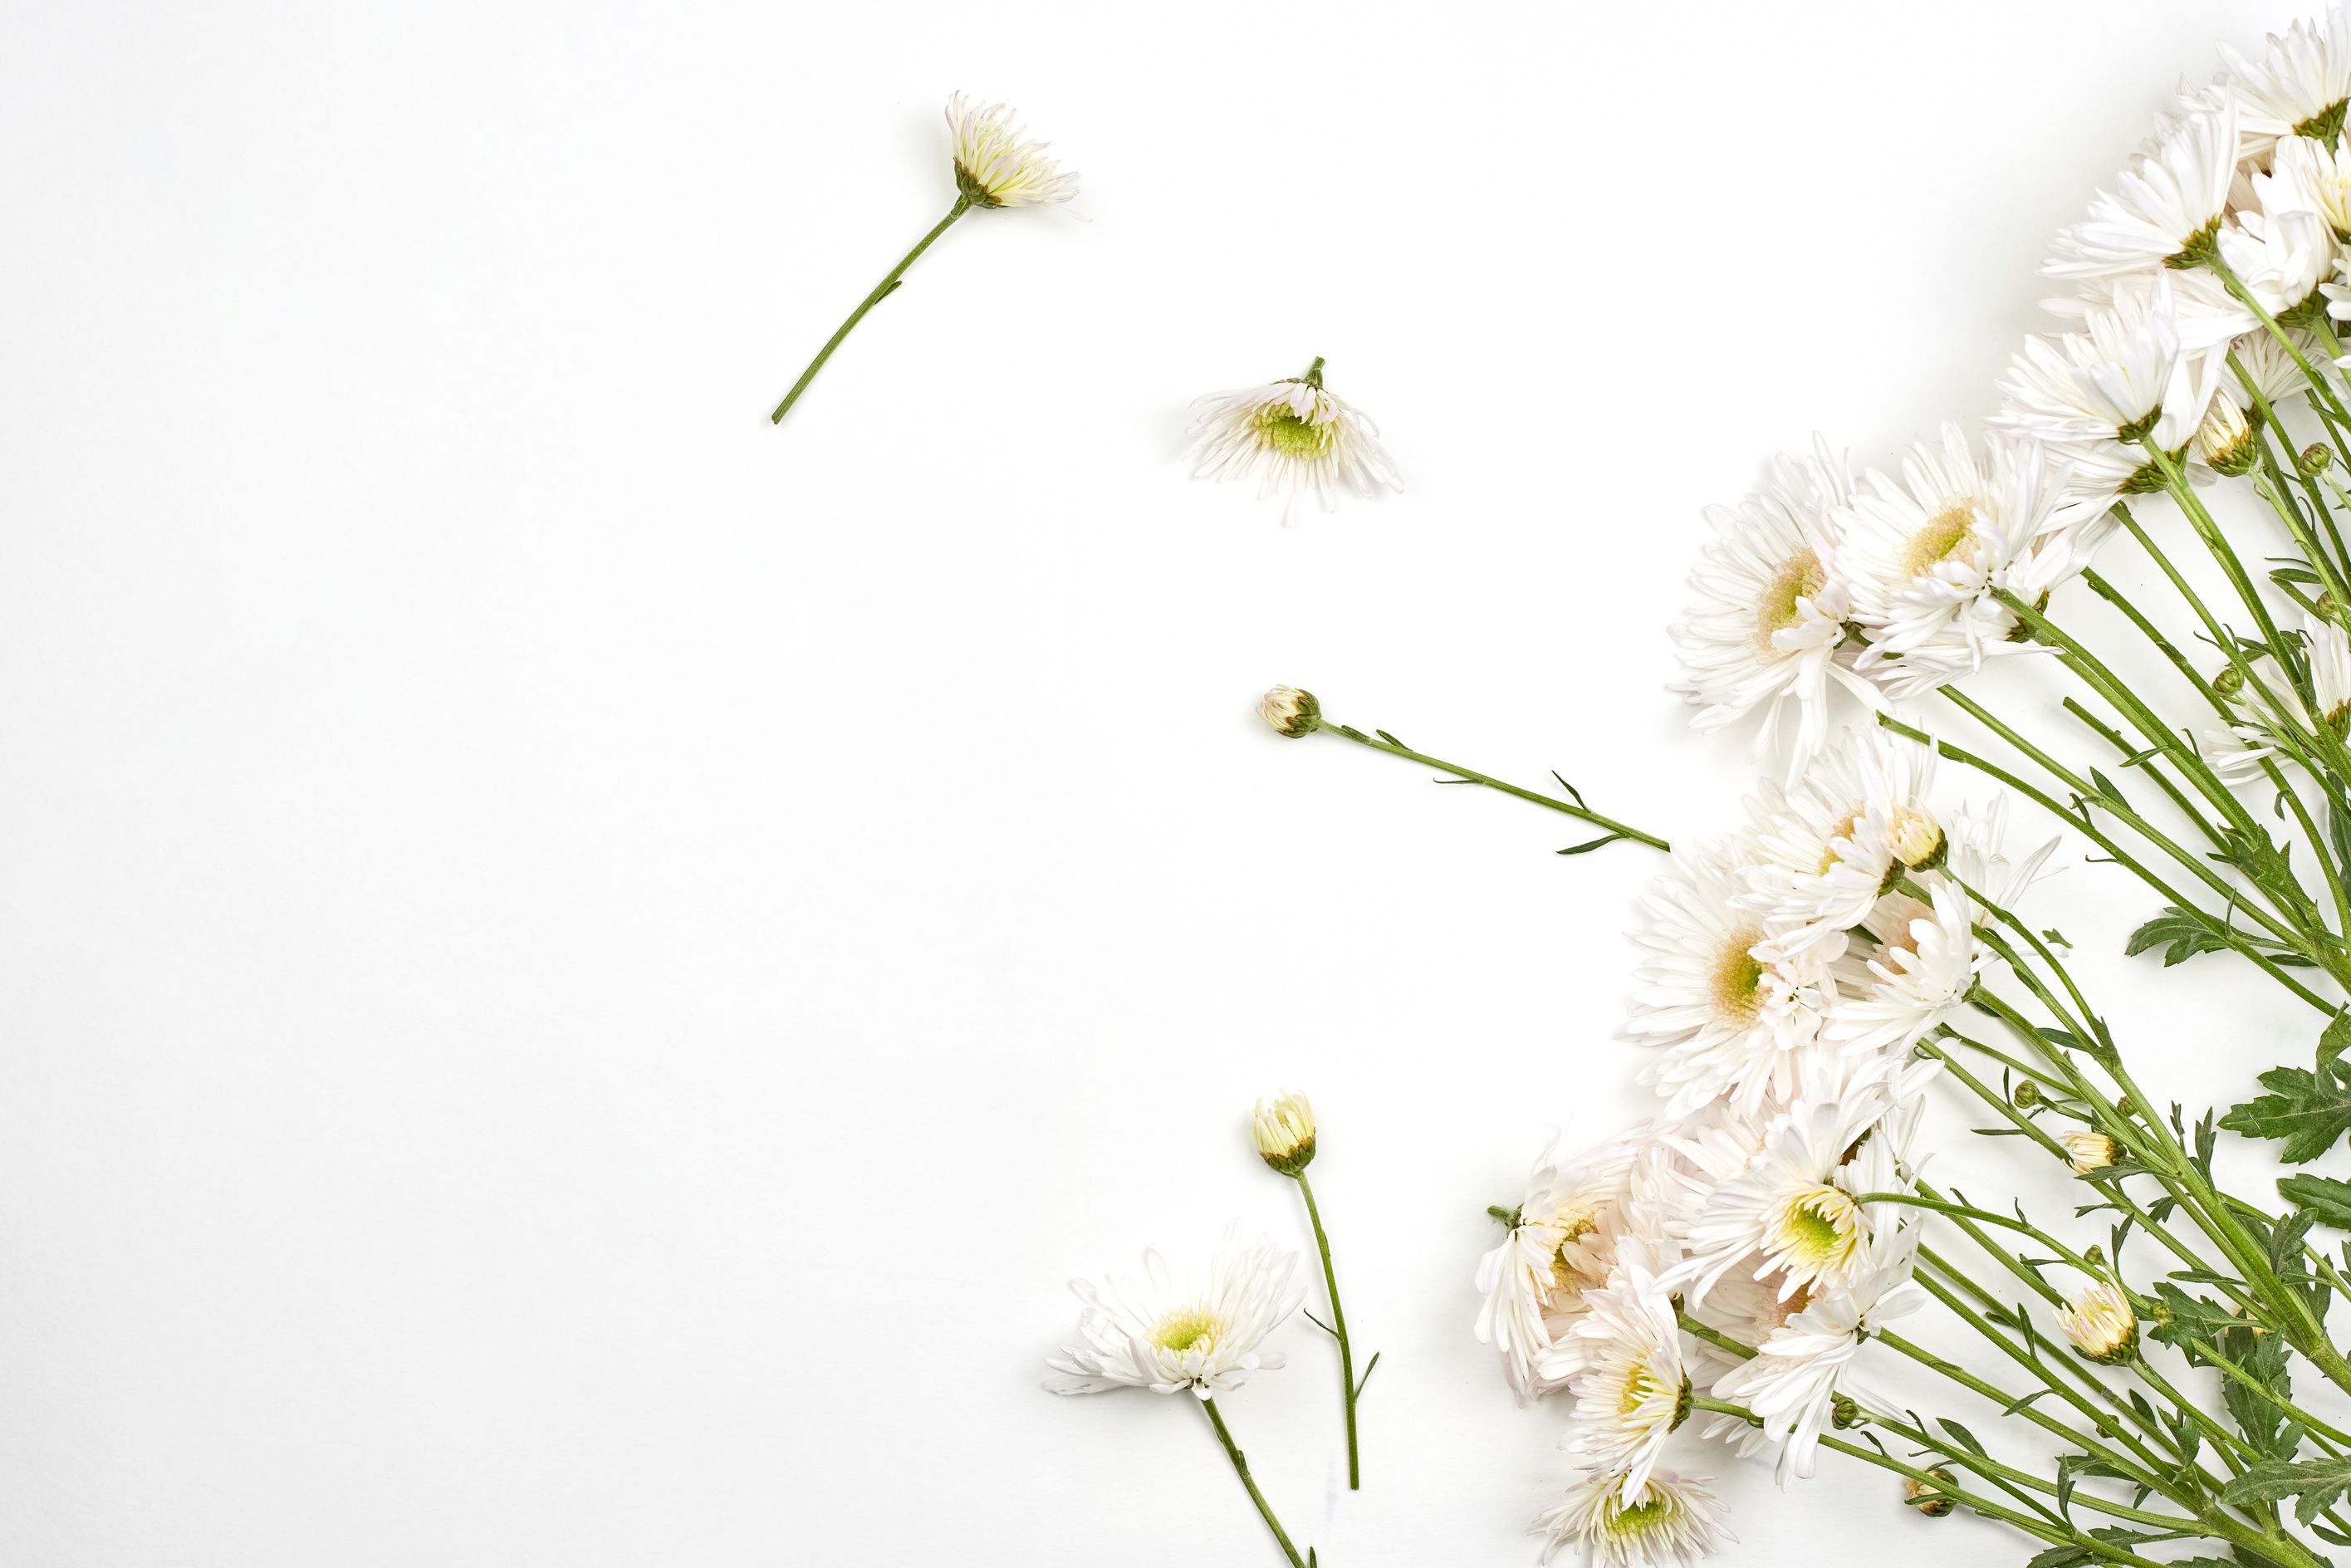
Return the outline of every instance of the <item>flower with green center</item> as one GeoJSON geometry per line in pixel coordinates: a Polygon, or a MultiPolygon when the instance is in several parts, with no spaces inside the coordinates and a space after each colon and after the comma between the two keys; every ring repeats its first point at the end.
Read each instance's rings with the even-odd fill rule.
{"type": "Polygon", "coordinates": [[[1817,1035],[1831,1001],[1821,957],[1775,953],[1765,920],[1737,906],[1751,853],[1740,840],[1690,839],[1675,845],[1668,868],[1644,894],[1632,939],[1640,950],[1633,1007],[1621,1030],[1624,1037],[1658,1049],[1658,1056],[1641,1069],[1640,1078],[1668,1097],[1667,1114],[1679,1116],[1720,1099],[1743,1114],[1793,1092],[1797,1061],[1817,1035]]]}
{"type": "Polygon", "coordinates": [[[1061,1356],[1048,1361],[1055,1375],[1044,1383],[1048,1391],[1068,1395],[1099,1393],[1120,1387],[1146,1387],[1162,1395],[1186,1391],[1204,1400],[1243,1383],[1249,1372],[1281,1367],[1283,1354],[1258,1348],[1267,1335],[1300,1308],[1305,1286],[1294,1277],[1298,1257],[1264,1238],[1245,1246],[1238,1220],[1228,1230],[1205,1273],[1178,1282],[1156,1249],[1146,1249],[1142,1281],[1113,1275],[1101,1283],[1075,1280],[1071,1287],[1085,1304],[1077,1330],[1082,1344],[1063,1346],[1061,1356]]]}
{"type": "Polygon", "coordinates": [[[1686,1479],[1658,1469],[1635,1486],[1622,1473],[1587,1472],[1577,1479],[1562,1502],[1538,1517],[1533,1529],[1547,1537],[1542,1561],[1547,1563],[1566,1545],[1588,1546],[1593,1568],[1694,1568],[1721,1542],[1737,1541],[1723,1523],[1723,1507],[1704,1479],[1686,1479]]]}
{"type": "Polygon", "coordinates": [[[1369,497],[1382,487],[1403,489],[1370,420],[1322,386],[1322,360],[1318,358],[1302,376],[1265,385],[1211,394],[1196,402],[1193,476],[1218,481],[1258,476],[1259,499],[1278,494],[1287,497],[1282,524],[1293,525],[1300,499],[1311,494],[1323,512],[1334,511],[1336,491],[1369,497]]]}
{"type": "Polygon", "coordinates": [[[1568,1388],[1577,1401],[1562,1447],[1589,1468],[1624,1475],[1628,1490],[1637,1490],[1658,1460],[1667,1437],[1689,1414],[1692,1392],[1681,1352],[1681,1339],[1673,1296],[1641,1262],[1623,1261],[1605,1286],[1583,1292],[1584,1315],[1555,1343],[1543,1370],[1551,1376],[1569,1371],[1568,1388]]]}

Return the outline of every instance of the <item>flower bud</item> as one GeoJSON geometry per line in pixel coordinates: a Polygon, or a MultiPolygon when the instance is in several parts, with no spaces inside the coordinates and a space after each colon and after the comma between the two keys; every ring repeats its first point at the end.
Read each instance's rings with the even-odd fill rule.
{"type": "Polygon", "coordinates": [[[1947,1469],[1938,1467],[1928,1471],[1933,1481],[1923,1481],[1914,1477],[1906,1477],[1904,1480],[1905,1500],[1920,1513],[1931,1517],[1943,1517],[1952,1512],[1957,1501],[1943,1490],[1955,1485],[1954,1479],[1947,1469]]]}
{"type": "Polygon", "coordinates": [[[1254,1109],[1253,1134],[1257,1149],[1267,1164],[1280,1174],[1296,1178],[1312,1159],[1315,1152],[1315,1124],[1311,1104],[1302,1093],[1281,1090],[1272,1101],[1259,1100],[1254,1109]]]}
{"type": "Polygon", "coordinates": [[[2054,1314],[2060,1327],[2085,1355],[2102,1365],[2129,1362],[2136,1354],[2137,1326],[2135,1312],[2118,1285],[2103,1281],[2067,1295],[2068,1310],[2061,1310],[2054,1314]]]}
{"type": "Polygon", "coordinates": [[[2105,1134],[2091,1130],[2082,1130],[2063,1134],[2058,1140],[2067,1151],[2070,1165],[2079,1174],[2113,1166],[2116,1162],[2117,1149],[2114,1140],[2105,1134]]]}
{"type": "Polygon", "coordinates": [[[2229,396],[2215,396],[2193,439],[2196,455],[2217,473],[2226,476],[2240,476],[2252,469],[2258,455],[2252,429],[2243,413],[2229,396]]]}
{"type": "Polygon", "coordinates": [[[1279,685],[1267,692],[1258,706],[1257,712],[1277,733],[1288,737],[1301,737],[1321,727],[1322,714],[1318,700],[1309,692],[1285,685],[1279,685]]]}
{"type": "Polygon", "coordinates": [[[1915,871],[1937,869],[1945,862],[1948,846],[1942,830],[1931,815],[1916,807],[1898,808],[1891,823],[1891,841],[1896,855],[1903,864],[1915,871]]]}
{"type": "Polygon", "coordinates": [[[1831,1405],[1833,1427],[1839,1430],[1846,1430],[1865,1425],[1869,1418],[1867,1414],[1856,1402],[1847,1396],[1840,1393],[1833,1395],[1831,1405]]]}
{"type": "Polygon", "coordinates": [[[2244,679],[2243,672],[2237,666],[2232,664],[2219,673],[2212,682],[2213,691],[2224,697],[2233,697],[2241,690],[2244,679]]]}
{"type": "Polygon", "coordinates": [[[2024,1080],[2016,1084],[2011,1094],[2011,1102],[2017,1108],[2029,1110],[2042,1103],[2043,1095],[2038,1084],[2030,1080],[2024,1080]]]}
{"type": "Polygon", "coordinates": [[[2296,458],[2297,468],[2304,475],[2314,476],[2325,470],[2331,463],[2333,455],[2332,450],[2321,443],[2313,443],[2304,448],[2296,458]]]}

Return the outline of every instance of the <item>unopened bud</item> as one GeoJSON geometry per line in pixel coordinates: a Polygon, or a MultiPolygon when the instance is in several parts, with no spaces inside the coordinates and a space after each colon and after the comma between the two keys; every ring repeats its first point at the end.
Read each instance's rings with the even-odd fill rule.
{"type": "Polygon", "coordinates": [[[2070,1165],[2077,1172],[2084,1173],[2115,1165],[2117,1154],[2116,1142],[2105,1134],[2090,1129],[2064,1134],[2059,1140],[2067,1151],[2070,1165]]]}
{"type": "Polygon", "coordinates": [[[2321,443],[2314,443],[2303,449],[2296,458],[2297,467],[2303,475],[2314,476],[2328,467],[2333,458],[2332,450],[2321,443]]]}
{"type": "Polygon", "coordinates": [[[1834,1394],[1832,1399],[1832,1424],[1836,1430],[1846,1430],[1865,1425],[1869,1418],[1867,1413],[1852,1398],[1843,1394],[1834,1394]]]}
{"type": "Polygon", "coordinates": [[[2059,1327],[2087,1358],[2103,1365],[2127,1362],[2136,1355],[2137,1331],[2136,1313],[2121,1289],[2113,1283],[2102,1281],[2067,1296],[2068,1307],[2054,1313],[2059,1327]]]}
{"type": "Polygon", "coordinates": [[[2243,671],[2232,664],[2219,673],[2214,678],[2212,685],[2215,692],[2224,697],[2232,697],[2241,690],[2244,680],[2243,671]]]}
{"type": "Polygon", "coordinates": [[[2043,1097],[2037,1084],[2029,1079],[2017,1083],[2011,1094],[2011,1103],[2019,1109],[2030,1109],[2040,1104],[2043,1097]]]}
{"type": "Polygon", "coordinates": [[[2196,455],[2217,473],[2226,476],[2240,476],[2252,469],[2259,455],[2252,430],[2244,413],[2230,397],[2215,396],[2193,439],[2196,455]]]}
{"type": "Polygon", "coordinates": [[[1315,1122],[1310,1103],[1302,1093],[1281,1090],[1272,1101],[1260,1100],[1256,1103],[1253,1118],[1253,1134],[1257,1149],[1267,1164],[1280,1174],[1295,1178],[1310,1164],[1315,1154],[1315,1122]]]}
{"type": "Polygon", "coordinates": [[[1921,1513],[1929,1517],[1940,1518],[1949,1514],[1957,1504],[1947,1490],[1955,1485],[1954,1479],[1947,1469],[1938,1467],[1927,1472],[1931,1480],[1923,1480],[1915,1477],[1906,1477],[1904,1480],[1905,1501],[1921,1513]]]}
{"type": "Polygon", "coordinates": [[[1258,706],[1257,712],[1277,733],[1289,737],[1301,737],[1321,727],[1322,713],[1318,700],[1309,692],[1285,685],[1279,685],[1267,692],[1258,706]]]}
{"type": "Polygon", "coordinates": [[[1923,810],[1907,807],[1896,810],[1891,826],[1892,848],[1902,863],[1915,871],[1936,869],[1944,862],[1948,848],[1944,833],[1934,818],[1923,810]]]}

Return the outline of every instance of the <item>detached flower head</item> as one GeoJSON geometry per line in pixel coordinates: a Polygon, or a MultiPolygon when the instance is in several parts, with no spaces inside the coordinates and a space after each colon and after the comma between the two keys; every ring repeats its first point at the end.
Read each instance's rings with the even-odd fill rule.
{"type": "Polygon", "coordinates": [[[1140,1282],[1113,1275],[1100,1284],[1073,1280],[1071,1289],[1086,1305],[1077,1329],[1086,1346],[1062,1346],[1062,1358],[1048,1358],[1057,1375],[1045,1380],[1046,1391],[1067,1395],[1099,1393],[1123,1386],[1145,1387],[1164,1395],[1187,1390],[1203,1400],[1242,1384],[1248,1372],[1281,1367],[1283,1355],[1256,1349],[1266,1335],[1302,1304],[1304,1284],[1292,1278],[1299,1257],[1264,1238],[1245,1247],[1238,1220],[1226,1232],[1205,1277],[1187,1278],[1179,1287],[1156,1248],[1144,1251],[1145,1278],[1140,1282]]]}
{"type": "Polygon", "coordinates": [[[1066,203],[1078,193],[1078,174],[1061,172],[1055,161],[1041,156],[1045,143],[1023,140],[1025,129],[1013,124],[1013,111],[1005,103],[983,107],[971,104],[959,91],[949,98],[945,113],[952,133],[954,166],[959,191],[973,205],[986,208],[1066,203]]]}
{"type": "Polygon", "coordinates": [[[2137,1352],[2137,1324],[2135,1312],[2119,1286],[2103,1281],[2079,1291],[2067,1293],[2068,1307],[2054,1313],[2060,1327],[2085,1355],[2103,1365],[2127,1362],[2137,1352]]]}
{"type": "Polygon", "coordinates": [[[1537,1518],[1534,1528],[1548,1538],[1541,1560],[1548,1563],[1562,1547],[1577,1542],[1590,1547],[1593,1568],[1693,1568],[1701,1560],[1713,1554],[1719,1542],[1737,1540],[1723,1525],[1723,1507],[1703,1479],[1684,1479],[1669,1471],[1654,1470],[1640,1486],[1627,1485],[1625,1475],[1587,1475],[1576,1481],[1562,1502],[1537,1518]]]}
{"type": "Polygon", "coordinates": [[[1310,1164],[1315,1154],[1315,1122],[1311,1105],[1303,1093],[1281,1090],[1271,1102],[1260,1099],[1256,1104],[1253,1118],[1253,1134],[1258,1152],[1270,1166],[1284,1176],[1295,1176],[1310,1164]]]}
{"type": "Polygon", "coordinates": [[[1322,360],[1318,358],[1304,375],[1266,385],[1211,394],[1196,401],[1193,476],[1218,481],[1259,476],[1259,498],[1285,495],[1284,527],[1293,524],[1300,497],[1311,494],[1322,512],[1335,511],[1334,489],[1369,497],[1381,486],[1401,493],[1402,486],[1369,419],[1322,387],[1322,360]]]}

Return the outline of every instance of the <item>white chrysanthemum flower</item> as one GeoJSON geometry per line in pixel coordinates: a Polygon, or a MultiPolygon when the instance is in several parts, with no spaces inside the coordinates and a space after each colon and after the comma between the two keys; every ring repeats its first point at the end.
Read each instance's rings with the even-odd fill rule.
{"type": "Polygon", "coordinates": [[[1402,486],[1368,417],[1323,388],[1323,360],[1317,357],[1304,375],[1265,385],[1211,394],[1196,401],[1193,476],[1220,482],[1259,476],[1259,498],[1285,495],[1284,525],[1293,526],[1300,499],[1311,494],[1322,513],[1336,510],[1336,489],[1368,497],[1383,486],[1401,493],[1402,486]]]}
{"type": "Polygon", "coordinates": [[[1702,731],[1721,728],[1761,708],[1763,715],[1752,756],[1758,761],[1769,753],[1788,704],[1798,710],[1789,778],[1799,776],[1825,737],[1830,684],[1840,681],[1874,704],[1874,695],[1850,674],[1851,653],[1839,653],[1851,605],[1844,587],[1829,569],[1838,547],[1834,509],[1850,500],[1853,485],[1844,461],[1822,444],[1810,460],[1778,456],[1761,491],[1747,496],[1737,507],[1708,507],[1705,516],[1717,533],[1687,580],[1696,601],[1671,633],[1680,648],[1681,678],[1668,686],[1699,710],[1691,723],[1702,731]]]}
{"type": "Polygon", "coordinates": [[[2336,240],[2351,244],[2351,147],[2296,136],[2280,142],[2271,176],[2255,176],[2252,183],[2258,194],[2281,183],[2296,193],[2296,198],[2275,203],[2265,194],[2262,203],[2264,212],[2283,211],[2304,205],[2314,211],[2336,240]],[[2272,182],[2272,187],[2263,187],[2264,178],[2272,182]]]}
{"type": "Polygon", "coordinates": [[[2298,138],[2281,143],[2274,173],[2251,175],[2252,206],[2237,209],[2217,237],[2221,257],[2265,311],[2274,318],[2304,306],[2333,269],[2336,251],[2335,234],[2325,218],[2317,188],[2319,172],[2311,152],[2315,144],[2298,138]]]}
{"type": "Polygon", "coordinates": [[[1113,1275],[1101,1284],[1073,1280],[1071,1289],[1086,1305],[1077,1328],[1087,1347],[1062,1346],[1062,1357],[1047,1362],[1057,1374],[1043,1385],[1049,1392],[1076,1396],[1135,1385],[1167,1395],[1187,1390],[1203,1400],[1242,1385],[1249,1372],[1280,1368],[1284,1355],[1257,1348],[1266,1336],[1302,1305],[1304,1283],[1292,1278],[1299,1258],[1264,1237],[1244,1247],[1240,1223],[1236,1220],[1225,1234],[1204,1277],[1190,1277],[1179,1287],[1155,1247],[1144,1252],[1145,1277],[1141,1282],[1113,1275]]]}
{"type": "MultiPolygon", "coordinates": [[[[2265,402],[2273,408],[2309,391],[2309,382],[2291,352],[2264,329],[2236,338],[2231,350],[2265,402]]],[[[2321,289],[2342,306],[2341,316],[2351,317],[2351,287],[2322,283],[2321,289]]],[[[2231,373],[2224,384],[2231,395],[2250,406],[2252,395],[2231,373]]],[[[2321,356],[2314,340],[2296,335],[2298,346],[2305,347],[2305,358],[2315,361],[2321,356]]],[[[2341,262],[2337,264],[2336,277],[2351,278],[2341,262]]],[[[2329,304],[2329,316],[2337,315],[2336,303],[2329,304]]]]}
{"type": "Polygon", "coordinates": [[[1055,162],[1041,156],[1046,144],[1025,140],[1025,130],[1013,122],[1013,110],[1004,103],[979,107],[957,91],[949,98],[945,113],[952,134],[954,165],[959,189],[973,205],[984,208],[1066,203],[1078,193],[1078,174],[1060,171],[1055,162]]]}
{"type": "Polygon", "coordinates": [[[2113,1282],[2098,1281],[2080,1291],[2065,1292],[2067,1306],[2053,1314],[2061,1329],[2084,1354],[2101,1364],[2128,1361],[2137,1352],[2138,1321],[2126,1293],[2113,1282]]]}
{"type": "Polygon", "coordinates": [[[2217,111],[2192,115],[2171,126],[2154,152],[2135,156],[2112,193],[2102,192],[2092,201],[2089,219],[2059,234],[2053,256],[2042,267],[2045,276],[2084,277],[2125,273],[2196,255],[2210,245],[2223,213],[2238,156],[2238,113],[2233,102],[2217,111]]]}
{"type": "Polygon", "coordinates": [[[1548,1564],[1563,1545],[1581,1544],[1589,1548],[1593,1568],[1692,1568],[1714,1552],[1719,1542],[1738,1540],[1723,1524],[1724,1509],[1703,1479],[1685,1479],[1669,1471],[1654,1470],[1640,1488],[1626,1486],[1623,1476],[1585,1474],[1571,1488],[1564,1501],[1538,1517],[1533,1529],[1548,1537],[1541,1561],[1548,1564]]]}
{"type": "Polygon", "coordinates": [[[1897,873],[1896,836],[1912,818],[1933,818],[1929,802],[1936,754],[1916,743],[1883,731],[1849,731],[1821,755],[1801,786],[1782,796],[1767,787],[1750,805],[1750,836],[1758,853],[1746,873],[1749,890],[1737,900],[1740,907],[1762,915],[1774,935],[1763,956],[1782,961],[1810,952],[1831,957],[1842,950],[1844,933],[1863,921],[1897,873]]]}
{"type": "Polygon", "coordinates": [[[1480,1261],[1476,1285],[1485,1299],[1476,1326],[1477,1338],[1500,1351],[1506,1381],[1521,1403],[1564,1387],[1566,1376],[1546,1377],[1538,1369],[1537,1361],[1583,1316],[1583,1292],[1604,1285],[1615,1264],[1618,1240],[1630,1230],[1652,1228],[1635,1217],[1630,1177],[1646,1130],[1645,1125],[1570,1159],[1562,1155],[1557,1132],[1538,1161],[1506,1239],[1480,1261]]]}
{"type": "Polygon", "coordinates": [[[2011,640],[2018,619],[1992,596],[2032,559],[2034,541],[2053,528],[2062,478],[2037,441],[1995,432],[1980,463],[1959,426],[1946,423],[1939,444],[1917,444],[1905,457],[1900,483],[1873,470],[1842,517],[1838,570],[1852,585],[1855,616],[1870,639],[1855,667],[1905,696],[1980,668],[1987,657],[2040,651],[2037,644],[2011,640]]]}
{"type": "Polygon", "coordinates": [[[2279,755],[2281,740],[2291,738],[2305,752],[2315,749],[2315,725],[2322,720],[2338,739],[2351,730],[2351,639],[2335,621],[2304,612],[2302,634],[2312,693],[2318,705],[2317,720],[2291,677],[2266,653],[2248,661],[2263,691],[2258,695],[2235,684],[2234,665],[2219,684],[2243,721],[2224,729],[2208,729],[2199,733],[2199,748],[2221,778],[2236,784],[2262,776],[2265,761],[2279,755]]]}
{"type": "Polygon", "coordinates": [[[1831,1020],[1827,1039],[1851,1052],[1906,1050],[1946,1020],[1965,1000],[1992,953],[1973,934],[1974,907],[1956,885],[1936,877],[1931,905],[1900,892],[1881,900],[1863,926],[1877,945],[1863,958],[1874,983],[1860,988],[1840,1006],[1831,1020]]]}
{"type": "Polygon", "coordinates": [[[1757,1436],[1779,1449],[1774,1476],[1782,1490],[1813,1474],[1819,1438],[1833,1418],[1834,1399],[1861,1343],[1886,1323],[1921,1309],[1928,1296],[1912,1279],[1919,1231],[1915,1227],[1884,1232],[1871,1247],[1868,1261],[1848,1281],[1832,1282],[1810,1294],[1808,1303],[1761,1344],[1756,1356],[1739,1364],[1712,1385],[1712,1398],[1745,1406],[1764,1422],[1757,1436]]]}
{"type": "Polygon", "coordinates": [[[2286,137],[2312,137],[2332,141],[2342,129],[2346,100],[2351,99],[2351,17],[2340,4],[2331,6],[2324,21],[2298,20],[2283,37],[2269,35],[2263,60],[2256,66],[2224,43],[2219,47],[2230,68],[2222,79],[2238,106],[2244,156],[2259,158],[2269,152],[2269,142],[2286,137]]]}
{"type": "Polygon", "coordinates": [[[1854,1190],[1846,1186],[1846,1155],[1888,1109],[1882,1079],[1864,1073],[1845,1095],[1836,1100],[1797,1103],[1749,1166],[1709,1195],[1698,1217],[1686,1227],[1687,1257],[1667,1277],[1700,1301],[1730,1267],[1761,1259],[1752,1275],[1780,1274],[1782,1299],[1819,1281],[1824,1285],[1846,1280],[1865,1262],[1872,1226],[1854,1190]]]}
{"type": "Polygon", "coordinates": [[[2096,442],[2132,441],[2150,433],[2168,451],[2183,443],[2194,430],[2211,386],[2209,375],[2195,375],[2183,384],[2179,371],[2195,357],[2183,357],[2167,287],[2162,302],[2144,312],[2092,310],[2085,319],[2087,330],[2053,339],[2031,337],[2001,382],[2002,407],[1991,424],[2036,438],[2062,449],[2096,442]],[[2173,405],[2193,402],[2193,413],[2173,405]]]}
{"type": "Polygon", "coordinates": [[[1756,956],[1771,938],[1761,916],[1736,905],[1748,857],[1731,839],[1698,839],[1676,846],[1667,870],[1651,883],[1640,900],[1641,921],[1630,938],[1642,952],[1630,1011],[1620,1036],[1660,1049],[1661,1057],[1644,1065],[1637,1078],[1669,1097],[1668,1115],[1680,1116],[1719,1099],[1750,1114],[1769,1097],[1786,1098],[1792,1092],[1797,1056],[1815,1040],[1834,992],[1823,955],[1798,953],[1771,959],[1756,956]]]}
{"type": "Polygon", "coordinates": [[[1627,1490],[1645,1483],[1671,1433],[1688,1415],[1691,1389],[1683,1364],[1674,1298],[1648,1270],[1635,1262],[1621,1266],[1608,1285],[1584,1292],[1585,1314],[1542,1358],[1546,1376],[1567,1375],[1576,1405],[1563,1445],[1586,1468],[1623,1474],[1627,1490]]]}

